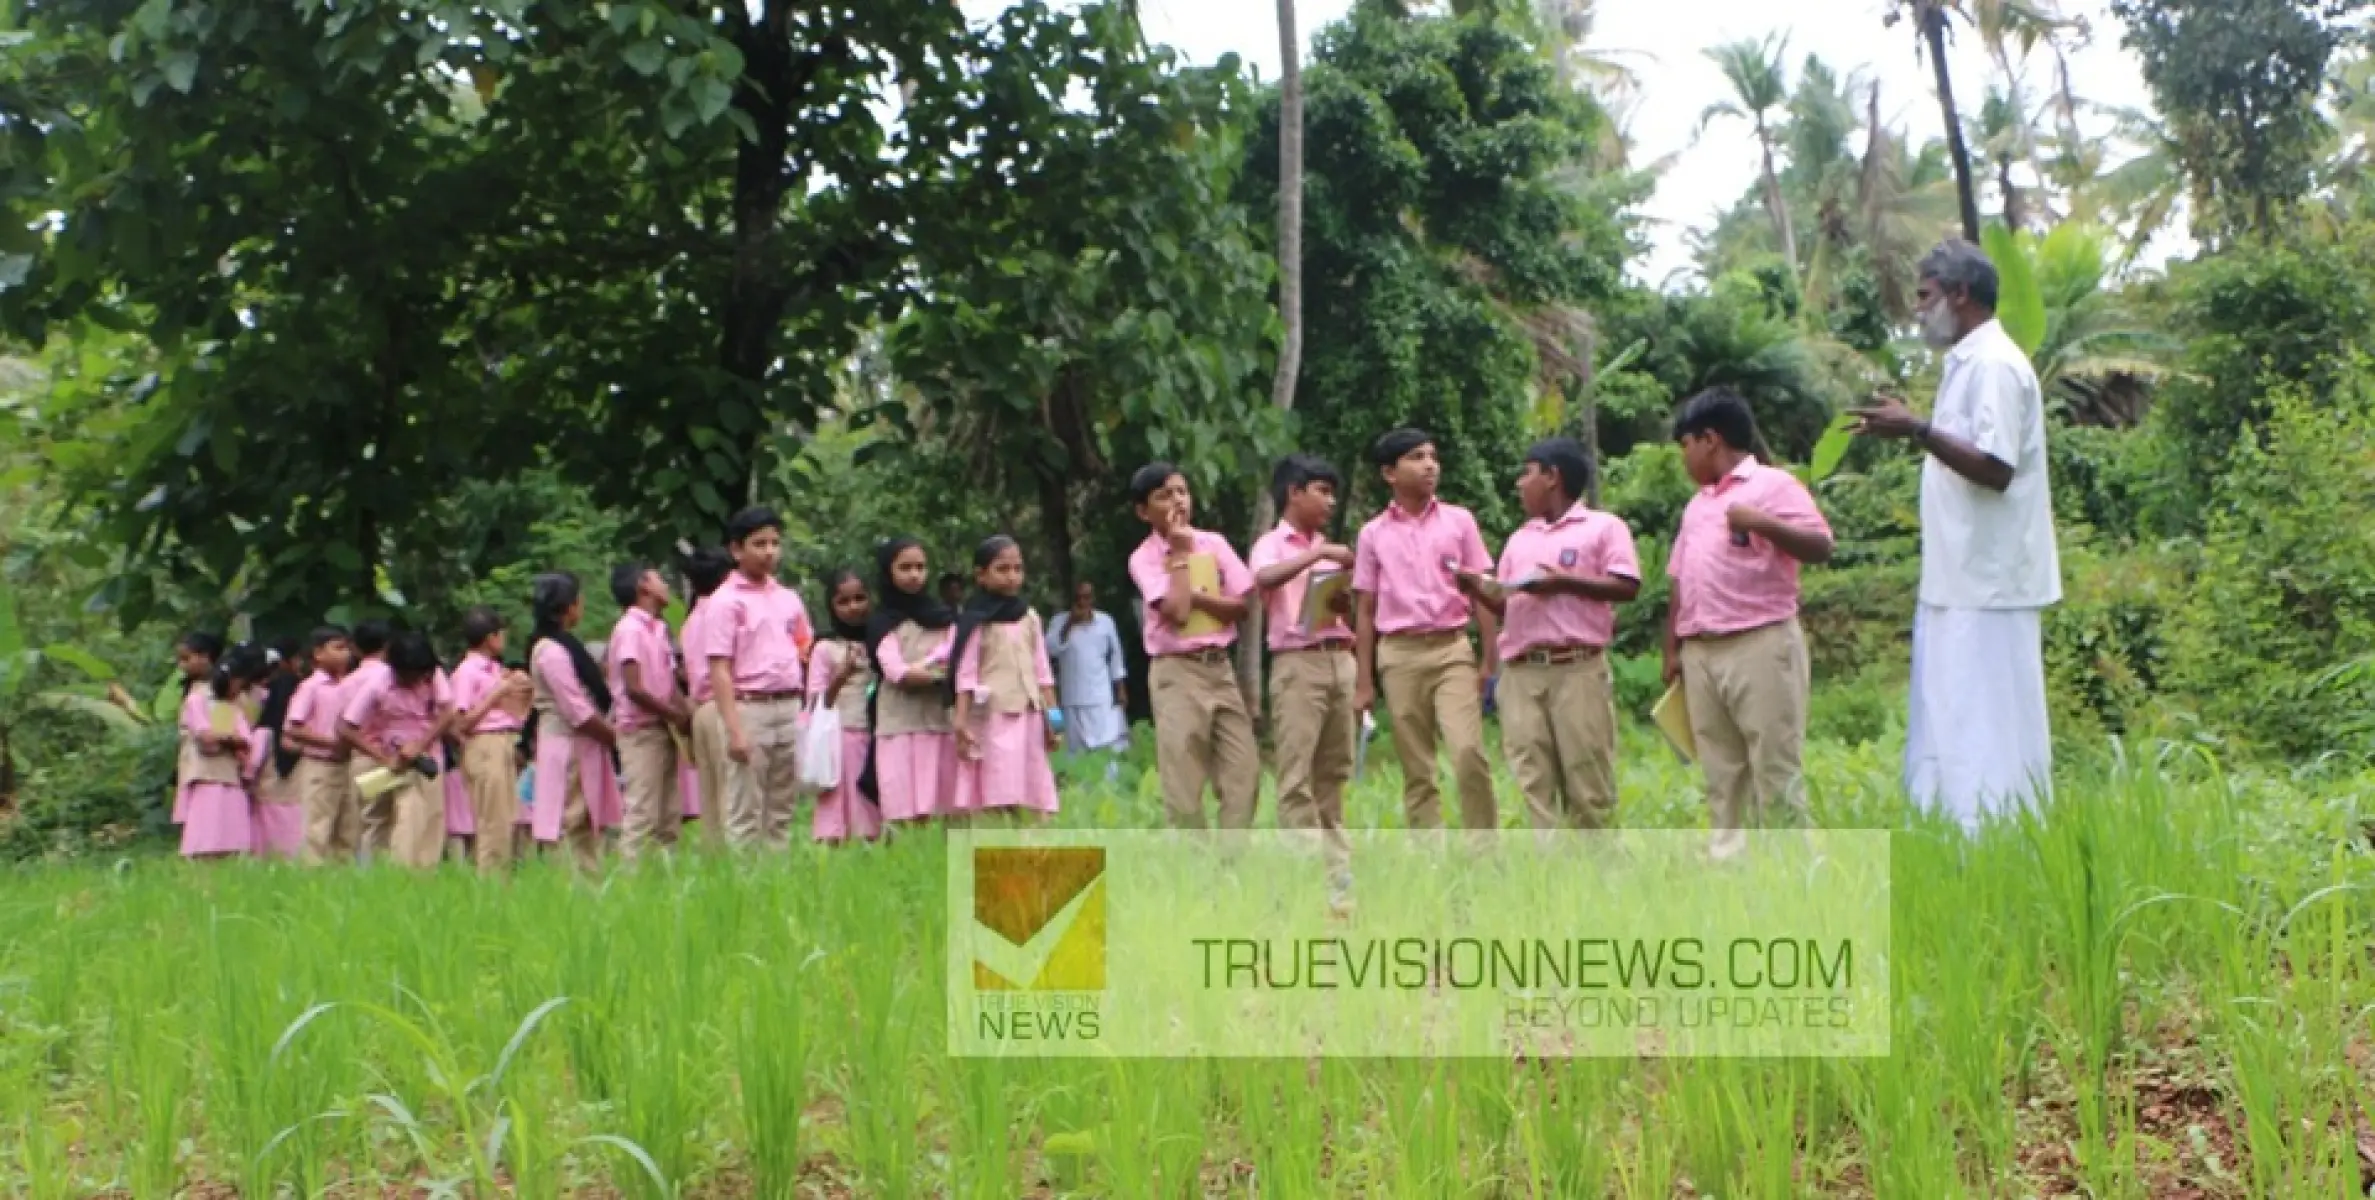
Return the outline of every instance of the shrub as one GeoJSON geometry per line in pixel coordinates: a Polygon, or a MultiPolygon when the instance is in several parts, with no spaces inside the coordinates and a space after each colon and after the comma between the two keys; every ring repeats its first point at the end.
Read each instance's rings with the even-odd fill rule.
{"type": "Polygon", "coordinates": [[[162,838],[170,833],[170,809],[175,780],[179,733],[171,726],[156,726],[88,741],[33,769],[16,817],[0,827],[0,861],[17,861],[123,847],[140,838],[162,838]]]}
{"type": "Polygon", "coordinates": [[[2101,547],[2106,538],[2084,526],[2065,525],[2060,535],[2065,599],[2044,618],[2044,647],[2054,728],[2063,736],[2138,733],[2150,726],[2167,670],[2166,627],[2174,610],[2184,602],[2191,556],[2182,546],[2153,552],[2113,553],[2101,547]]]}
{"type": "Polygon", "coordinates": [[[2375,701],[2375,674],[2340,670],[2375,651],[2375,539],[2368,538],[2367,514],[2375,511],[2375,381],[2364,361],[2355,363],[2346,384],[2324,403],[2305,385],[2274,388],[2264,400],[2268,413],[2264,442],[2240,438],[2216,486],[2198,571],[2185,581],[2191,590],[2168,627],[2168,681],[2214,726],[2292,755],[2316,755],[2338,750],[2365,756],[2364,714],[2375,701]]]}

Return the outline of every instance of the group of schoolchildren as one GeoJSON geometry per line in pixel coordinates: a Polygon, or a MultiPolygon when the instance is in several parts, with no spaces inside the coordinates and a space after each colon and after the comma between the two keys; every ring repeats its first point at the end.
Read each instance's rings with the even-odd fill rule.
{"type": "MultiPolygon", "coordinates": [[[[712,800],[734,845],[783,845],[802,794],[815,791],[812,836],[833,843],[928,819],[1058,811],[1050,756],[1061,727],[1042,622],[1023,599],[1024,559],[1012,538],[992,537],[976,550],[973,594],[953,605],[912,537],[883,543],[872,584],[846,569],[827,582],[828,630],[818,636],[797,593],[778,582],[782,522],[756,507],[730,520],[724,548],[696,551],[684,569],[693,603],[672,643],[667,579],[643,563],[618,567],[609,583],[624,612],[598,659],[576,636],[584,606],[575,577],[537,576],[525,668],[506,665],[503,620],[481,607],[462,622],[467,654],[447,672],[425,635],[372,622],[315,631],[307,658],[192,634],[179,655],[189,686],[175,811],[186,855],[281,854],[319,863],[383,856],[410,867],[434,866],[456,840],[490,873],[510,863],[518,828],[590,868],[613,827],[629,860],[674,843],[712,800]],[[829,784],[800,761],[824,714],[840,729],[829,784]]],[[[1151,532],[1128,559],[1139,595],[1164,807],[1173,826],[1203,828],[1208,785],[1223,828],[1249,828],[1255,816],[1261,758],[1231,652],[1252,604],[1264,605],[1280,827],[1341,832],[1360,719],[1382,691],[1402,769],[1407,825],[1443,827],[1436,755],[1450,751],[1462,826],[1492,829],[1500,820],[1483,741],[1483,697],[1492,689],[1503,719],[1503,748],[1535,828],[1603,828],[1614,815],[1616,727],[1608,650],[1618,604],[1637,595],[1642,578],[1626,523],[1585,503],[1594,464],[1572,439],[1546,439],[1527,452],[1515,488],[1528,519],[1493,560],[1470,511],[1436,498],[1442,468],[1431,436],[1406,428],[1379,438],[1372,456],[1392,499],[1348,548],[1325,537],[1345,481],[1328,463],[1300,454],[1280,462],[1272,483],[1282,520],[1242,558],[1222,535],[1198,529],[1185,472],[1151,463],[1130,479],[1131,502],[1151,532]]],[[[1683,687],[1720,856],[1737,852],[1751,820],[1804,818],[1799,762],[1810,677],[1797,615],[1799,564],[1827,561],[1832,537],[1808,490],[1786,471],[1760,463],[1748,404],[1721,389],[1688,400],[1673,429],[1699,491],[1684,512],[1666,568],[1673,584],[1664,673],[1683,687]]]]}
{"type": "MultiPolygon", "coordinates": [[[[1258,797],[1259,761],[1250,713],[1230,666],[1239,626],[1252,604],[1264,604],[1279,826],[1339,832],[1361,719],[1382,693],[1403,775],[1405,822],[1412,829],[1442,828],[1438,750],[1449,750],[1463,827],[1493,829],[1500,820],[1484,745],[1483,698],[1491,690],[1502,717],[1502,747],[1535,828],[1602,829],[1614,818],[1616,727],[1608,652],[1618,604],[1637,596],[1642,578],[1626,522],[1587,506],[1593,462],[1574,439],[1549,438],[1527,451],[1514,486],[1528,521],[1509,536],[1496,564],[1470,511],[1437,499],[1442,464],[1430,434],[1405,428],[1380,437],[1371,456],[1392,498],[1347,547],[1325,537],[1345,481],[1329,464],[1301,454],[1278,464],[1272,490],[1283,519],[1241,560],[1223,536],[1195,528],[1187,476],[1171,464],[1150,464],[1130,481],[1137,512],[1152,530],[1128,563],[1142,600],[1161,789],[1173,825],[1202,827],[1209,782],[1223,827],[1249,827],[1258,797]],[[1306,605],[1313,586],[1329,586],[1330,604],[1306,605]]],[[[1801,823],[1807,815],[1799,770],[1810,674],[1797,614],[1799,564],[1828,561],[1833,538],[1808,489],[1787,471],[1758,462],[1753,414],[1740,396],[1718,389],[1689,399],[1677,414],[1673,432],[1699,491],[1687,506],[1666,567],[1674,589],[1665,641],[1665,678],[1683,686],[1696,755],[1706,774],[1715,857],[1739,854],[1753,822],[1801,823]]]]}
{"type": "Polygon", "coordinates": [[[733,845],[783,845],[802,795],[815,792],[812,836],[823,842],[879,837],[887,824],[1002,811],[1054,813],[1058,800],[1049,756],[1054,683],[1038,618],[1020,596],[1026,578],[1018,544],[995,536],[976,550],[975,592],[955,608],[933,595],[922,545],[902,537],[880,548],[876,588],[847,570],[828,583],[829,631],[819,638],[797,593],[778,582],[782,522],[772,510],[752,507],[731,519],[725,548],[696,551],[685,566],[694,601],[674,639],[663,616],[673,599],[665,576],[645,563],[619,566],[609,582],[623,613],[598,658],[576,635],[585,610],[578,580],[566,573],[541,574],[532,583],[533,628],[523,666],[505,664],[505,623],[491,608],[472,609],[461,623],[467,653],[448,672],[424,635],[375,621],[315,630],[306,658],[193,633],[179,647],[187,688],[175,812],[185,856],[280,855],[318,864],[384,858],[408,867],[432,867],[457,843],[489,874],[510,864],[520,832],[591,869],[613,828],[629,860],[678,843],[686,821],[719,816],[733,845]],[[828,710],[840,731],[830,785],[798,769],[802,741],[828,710]]]}

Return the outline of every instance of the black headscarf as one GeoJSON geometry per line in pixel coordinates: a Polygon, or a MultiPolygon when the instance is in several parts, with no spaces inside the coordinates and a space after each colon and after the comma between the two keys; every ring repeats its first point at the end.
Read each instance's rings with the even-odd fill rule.
{"type": "Polygon", "coordinates": [[[1019,596],[1000,596],[977,588],[967,598],[960,615],[950,657],[950,676],[946,691],[953,699],[956,664],[961,662],[969,641],[982,626],[990,624],[1011,624],[1020,621],[1030,614],[1030,606],[1019,596]]]}
{"type": "MultiPolygon", "coordinates": [[[[912,593],[901,591],[892,578],[892,564],[905,549],[921,547],[920,540],[902,535],[881,542],[876,549],[877,580],[873,608],[861,638],[878,687],[868,698],[867,712],[869,732],[875,727],[880,687],[889,685],[881,664],[878,648],[884,638],[910,620],[926,630],[946,629],[957,622],[957,615],[928,590],[912,593]]],[[[862,795],[879,802],[871,731],[867,762],[857,781],[862,795]]],[[[837,633],[841,628],[839,621],[833,622],[837,633]]]]}

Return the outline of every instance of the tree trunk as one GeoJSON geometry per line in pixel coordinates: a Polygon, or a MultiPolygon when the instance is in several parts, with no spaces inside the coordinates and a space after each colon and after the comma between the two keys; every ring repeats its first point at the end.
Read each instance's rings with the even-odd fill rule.
{"type": "Polygon", "coordinates": [[[719,402],[741,404],[748,413],[748,426],[720,421],[730,433],[726,455],[733,460],[734,476],[708,480],[719,496],[740,498],[753,483],[757,441],[764,431],[764,393],[775,355],[775,338],[789,293],[782,265],[774,259],[787,172],[785,162],[790,146],[788,114],[798,92],[789,3],[769,0],[755,18],[739,24],[734,39],[746,65],[738,85],[732,103],[750,118],[757,136],[737,141],[732,198],[732,258],[720,308],[719,366],[731,389],[719,402]]]}
{"type": "Polygon", "coordinates": [[[2013,178],[2014,158],[2008,154],[1998,156],[1999,185],[2004,195],[2004,219],[2008,229],[2017,232],[2026,226],[2026,213],[2023,197],[2013,178]]]}
{"type": "MultiPolygon", "coordinates": [[[[1273,402],[1280,411],[1293,410],[1304,341],[1301,274],[1304,153],[1304,109],[1299,39],[1294,0],[1277,0],[1277,16],[1282,65],[1281,84],[1278,237],[1279,305],[1285,337],[1274,377],[1273,402]]],[[[1259,671],[1263,652],[1265,605],[1255,604],[1242,628],[1237,663],[1238,680],[1258,730],[1267,722],[1259,671]]],[[[1272,490],[1264,483],[1258,492],[1248,544],[1267,533],[1277,516],[1272,490]]]]}
{"type": "Polygon", "coordinates": [[[1957,110],[1946,53],[1946,13],[1937,0],[1921,0],[1916,9],[1920,33],[1926,44],[1933,68],[1936,89],[1957,184],[1963,233],[1966,240],[1976,244],[1982,235],[1969,152],[1957,110]]]}
{"type": "Polygon", "coordinates": [[[1053,561],[1047,566],[1060,586],[1059,596],[1067,606],[1077,582],[1077,571],[1074,559],[1067,480],[1055,473],[1041,469],[1034,472],[1038,486],[1042,533],[1053,561]]]}
{"type": "Polygon", "coordinates": [[[1768,212],[1776,226],[1784,256],[1794,275],[1799,265],[1793,223],[1777,176],[1772,147],[1772,136],[1760,111],[1756,116],[1756,133],[1762,153],[1762,181],[1768,212]]]}

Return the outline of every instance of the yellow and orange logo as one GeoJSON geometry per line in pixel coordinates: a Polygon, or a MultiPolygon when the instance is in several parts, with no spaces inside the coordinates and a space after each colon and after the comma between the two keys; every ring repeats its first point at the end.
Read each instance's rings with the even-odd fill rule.
{"type": "Polygon", "coordinates": [[[974,848],[974,887],[973,974],[977,991],[1102,992],[1106,986],[1105,849],[1099,847],[1020,848],[974,848]]]}

